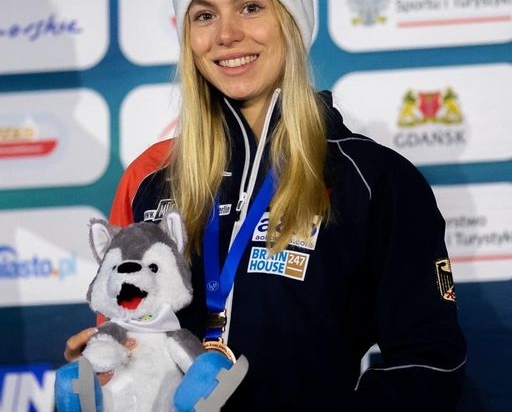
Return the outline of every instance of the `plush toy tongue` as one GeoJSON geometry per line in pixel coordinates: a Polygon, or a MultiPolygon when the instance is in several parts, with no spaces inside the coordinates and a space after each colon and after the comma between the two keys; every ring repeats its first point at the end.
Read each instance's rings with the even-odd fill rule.
{"type": "Polygon", "coordinates": [[[131,310],[135,310],[146,296],[147,296],[147,292],[146,292],[131,284],[125,283],[122,286],[121,290],[117,297],[117,301],[118,305],[126,309],[131,310]]]}
{"type": "Polygon", "coordinates": [[[140,297],[136,297],[129,301],[122,301],[119,305],[126,309],[132,310],[136,309],[142,300],[140,297]]]}

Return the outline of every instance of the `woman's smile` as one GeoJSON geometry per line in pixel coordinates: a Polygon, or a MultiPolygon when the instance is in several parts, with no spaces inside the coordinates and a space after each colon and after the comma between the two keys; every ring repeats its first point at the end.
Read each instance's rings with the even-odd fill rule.
{"type": "Polygon", "coordinates": [[[218,63],[221,67],[235,68],[247,65],[255,61],[258,57],[258,55],[250,55],[248,56],[219,60],[218,63]]]}

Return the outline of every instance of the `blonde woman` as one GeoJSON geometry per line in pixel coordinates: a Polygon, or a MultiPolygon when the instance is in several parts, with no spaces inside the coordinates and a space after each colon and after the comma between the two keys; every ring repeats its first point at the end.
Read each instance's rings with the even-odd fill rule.
{"type": "MultiPolygon", "coordinates": [[[[152,146],[127,168],[116,194],[109,220],[121,226],[144,220],[157,221],[170,204],[177,205],[183,214],[189,238],[187,254],[192,269],[195,297],[192,305],[179,314],[181,324],[203,339],[207,348],[215,341],[236,357],[242,354],[250,361],[247,376],[221,410],[243,412],[353,410],[455,410],[463,378],[466,353],[465,341],[458,324],[453,281],[444,239],[444,222],[428,184],[416,168],[404,158],[367,137],[350,132],[332,103],[331,92],[316,92],[310,80],[307,60],[315,25],[314,0],[173,0],[181,49],[179,70],[183,99],[178,136],[152,146]],[[360,371],[361,359],[374,344],[381,352],[368,370],[360,371]]],[[[77,357],[90,331],[84,331],[68,339],[65,355],[68,361],[77,357]]]]}

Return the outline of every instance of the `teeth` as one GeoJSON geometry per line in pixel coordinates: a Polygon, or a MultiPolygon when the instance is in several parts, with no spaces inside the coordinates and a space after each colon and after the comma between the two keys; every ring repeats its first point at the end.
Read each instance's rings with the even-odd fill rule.
{"type": "Polygon", "coordinates": [[[248,64],[256,60],[258,56],[254,55],[250,55],[252,56],[247,56],[239,58],[219,61],[220,66],[233,68],[242,66],[246,64],[248,64]]]}

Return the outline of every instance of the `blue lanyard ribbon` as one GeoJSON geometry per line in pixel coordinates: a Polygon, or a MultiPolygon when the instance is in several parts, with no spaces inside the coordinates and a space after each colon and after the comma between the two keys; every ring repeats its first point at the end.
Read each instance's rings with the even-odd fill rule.
{"type": "MultiPolygon", "coordinates": [[[[222,270],[220,269],[219,254],[219,200],[217,195],[203,238],[203,252],[204,260],[206,300],[208,311],[212,314],[224,313],[227,298],[233,285],[238,266],[246,246],[259,220],[268,207],[274,191],[274,184],[273,173],[269,171],[249,210],[246,218],[234,240],[225,260],[222,270]]],[[[205,336],[205,340],[220,339],[224,327],[208,327],[205,336]]]]}

